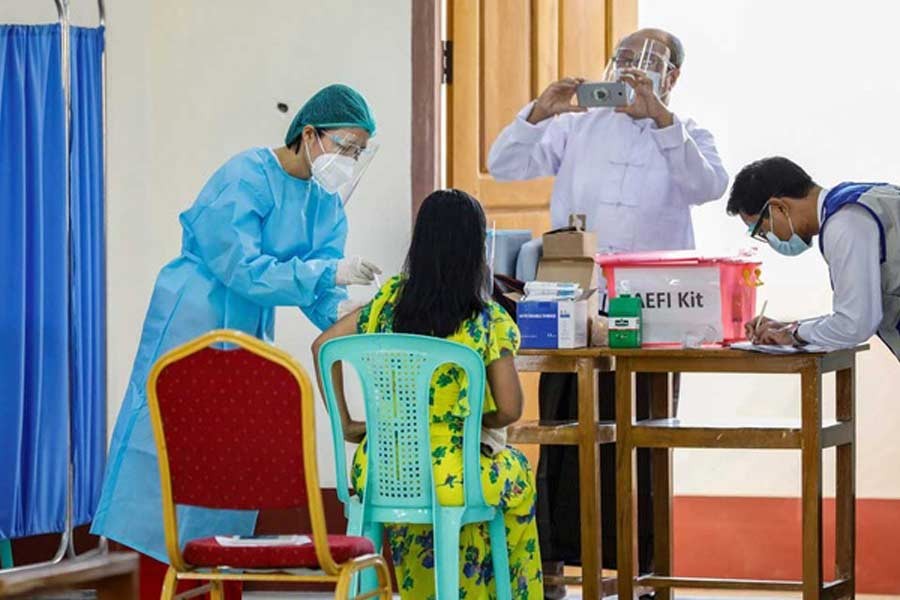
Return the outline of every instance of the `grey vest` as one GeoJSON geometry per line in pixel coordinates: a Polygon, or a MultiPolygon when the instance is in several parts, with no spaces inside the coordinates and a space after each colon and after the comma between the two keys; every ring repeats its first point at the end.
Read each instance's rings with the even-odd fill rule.
{"type": "Polygon", "coordinates": [[[879,184],[847,184],[840,185],[830,191],[824,202],[824,217],[819,238],[821,245],[822,235],[829,218],[840,209],[848,205],[853,204],[866,208],[878,224],[881,254],[881,285],[883,316],[877,334],[900,360],[900,188],[891,185],[879,184]]]}

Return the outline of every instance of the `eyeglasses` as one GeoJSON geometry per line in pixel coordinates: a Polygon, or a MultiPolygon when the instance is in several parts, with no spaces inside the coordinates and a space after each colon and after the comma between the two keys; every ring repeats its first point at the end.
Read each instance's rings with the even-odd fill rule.
{"type": "Polygon", "coordinates": [[[753,239],[764,243],[768,241],[766,235],[769,232],[762,232],[761,230],[764,219],[770,219],[771,215],[770,206],[768,202],[766,204],[760,212],[759,216],[754,224],[748,230],[749,235],[753,239]]]}
{"type": "Polygon", "coordinates": [[[329,139],[337,148],[340,155],[350,157],[357,161],[366,149],[366,148],[348,140],[340,138],[331,134],[326,133],[322,134],[329,139]]]}
{"type": "MultiPolygon", "coordinates": [[[[613,59],[613,63],[617,69],[642,68],[640,63],[641,53],[627,48],[622,48],[617,51],[613,59]]],[[[644,66],[647,70],[659,72],[674,70],[678,68],[671,62],[659,54],[654,53],[650,53],[644,66]]]]}

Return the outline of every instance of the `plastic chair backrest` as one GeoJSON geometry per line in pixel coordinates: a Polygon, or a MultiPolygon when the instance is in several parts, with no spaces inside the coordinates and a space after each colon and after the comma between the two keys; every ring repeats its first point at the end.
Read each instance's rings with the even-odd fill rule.
{"type": "Polygon", "coordinates": [[[352,365],[360,377],[365,404],[368,458],[365,505],[384,508],[431,508],[437,505],[435,486],[433,481],[429,422],[431,380],[436,370],[443,365],[455,365],[465,374],[470,413],[463,421],[463,482],[465,507],[485,506],[480,479],[480,433],[485,384],[484,361],[478,353],[464,345],[438,338],[404,334],[365,334],[334,339],[325,344],[320,351],[319,362],[332,430],[337,471],[337,492],[343,502],[349,502],[345,450],[342,427],[337,409],[332,368],[336,362],[352,365]]]}

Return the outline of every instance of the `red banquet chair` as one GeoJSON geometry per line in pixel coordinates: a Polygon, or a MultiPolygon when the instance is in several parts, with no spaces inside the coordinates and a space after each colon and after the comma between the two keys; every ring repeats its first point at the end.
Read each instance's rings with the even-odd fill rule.
{"type": "Polygon", "coordinates": [[[159,460],[166,544],[170,564],[160,598],[174,598],[177,580],[206,580],[213,600],[221,600],[224,581],[265,581],[336,584],[336,598],[349,598],[352,575],[367,568],[376,569],[379,589],[357,597],[391,599],[389,571],[382,556],[375,554],[373,544],[364,537],[327,534],[316,460],[314,397],[307,374],[289,355],[249,335],[231,331],[213,331],[165,354],[153,367],[148,382],[148,399],[159,460]],[[176,505],[188,505],[216,509],[266,509],[308,507],[311,524],[310,543],[299,545],[233,546],[220,544],[215,537],[179,541],[176,505]]]}

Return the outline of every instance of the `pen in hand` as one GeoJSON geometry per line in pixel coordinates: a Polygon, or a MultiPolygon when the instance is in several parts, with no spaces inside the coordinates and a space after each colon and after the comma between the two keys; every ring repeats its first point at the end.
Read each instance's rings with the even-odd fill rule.
{"type": "Polygon", "coordinates": [[[756,344],[758,339],[758,331],[763,318],[764,318],[764,314],[767,307],[767,299],[763,304],[762,308],[756,320],[753,331],[753,339],[750,339],[752,343],[756,344]]]}

